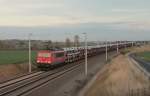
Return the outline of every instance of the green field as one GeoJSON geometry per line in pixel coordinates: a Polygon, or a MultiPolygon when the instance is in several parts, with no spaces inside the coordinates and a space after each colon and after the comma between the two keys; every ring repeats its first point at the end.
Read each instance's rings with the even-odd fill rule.
{"type": "MultiPolygon", "coordinates": [[[[19,64],[23,63],[28,62],[28,51],[0,51],[0,64],[19,64]]],[[[35,63],[36,55],[36,51],[32,51],[31,57],[32,59],[32,63],[35,63]]]]}
{"type": "Polygon", "coordinates": [[[137,54],[143,59],[147,61],[150,61],[150,51],[148,52],[143,52],[137,54]]]}

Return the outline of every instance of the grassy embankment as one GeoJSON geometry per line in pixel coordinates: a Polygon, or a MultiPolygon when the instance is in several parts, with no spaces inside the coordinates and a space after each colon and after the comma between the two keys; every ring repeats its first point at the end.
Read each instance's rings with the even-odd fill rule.
{"type": "MultiPolygon", "coordinates": [[[[0,51],[0,65],[3,64],[19,64],[23,63],[28,62],[28,51],[0,51]]],[[[36,51],[32,51],[32,57],[31,55],[32,59],[32,63],[35,63],[36,55],[36,51]]]]}
{"type": "Polygon", "coordinates": [[[138,57],[139,55],[143,60],[150,61],[150,51],[147,51],[143,52],[137,53],[138,57]]]}

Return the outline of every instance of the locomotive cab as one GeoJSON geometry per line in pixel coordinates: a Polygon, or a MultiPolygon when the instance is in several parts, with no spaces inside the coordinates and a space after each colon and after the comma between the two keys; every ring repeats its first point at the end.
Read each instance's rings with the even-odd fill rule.
{"type": "Polygon", "coordinates": [[[64,63],[65,63],[66,56],[64,51],[50,51],[47,50],[43,51],[39,51],[37,55],[37,62],[36,60],[38,67],[49,67],[52,68],[50,67],[58,65],[64,63]]]}

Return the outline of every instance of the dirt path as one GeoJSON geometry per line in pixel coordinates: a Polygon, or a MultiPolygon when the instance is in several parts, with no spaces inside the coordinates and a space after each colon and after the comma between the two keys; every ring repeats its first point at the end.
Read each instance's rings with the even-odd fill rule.
{"type": "MultiPolygon", "coordinates": [[[[135,89],[148,87],[148,86],[150,82],[144,76],[140,71],[135,65],[131,63],[127,56],[123,55],[120,55],[114,59],[106,66],[101,70],[100,74],[97,78],[93,85],[91,87],[87,92],[85,96],[123,96],[127,93],[128,93],[130,89],[135,89]]],[[[145,46],[147,47],[137,48],[131,49],[137,52],[142,51],[149,51],[150,49],[150,47],[149,47],[145,46]]]]}

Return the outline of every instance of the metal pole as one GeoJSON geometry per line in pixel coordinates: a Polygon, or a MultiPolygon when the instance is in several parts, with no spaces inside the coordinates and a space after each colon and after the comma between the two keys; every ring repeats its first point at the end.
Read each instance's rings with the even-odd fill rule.
{"type": "Polygon", "coordinates": [[[133,43],[134,44],[132,40],[132,47],[134,46],[133,43]]]}
{"type": "Polygon", "coordinates": [[[30,32],[29,36],[28,40],[29,38],[29,72],[33,71],[32,70],[31,59],[31,36],[32,34],[30,32]]]}
{"type": "Polygon", "coordinates": [[[107,40],[105,45],[106,47],[106,62],[108,59],[108,51],[107,40]]]}
{"type": "Polygon", "coordinates": [[[87,34],[86,33],[82,33],[85,35],[85,74],[87,77],[87,34]]]}
{"type": "Polygon", "coordinates": [[[118,42],[120,41],[117,41],[117,54],[119,53],[119,47],[118,46],[119,46],[118,42]]]}

